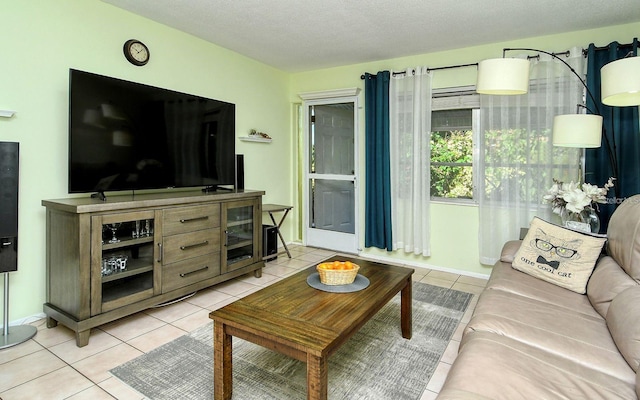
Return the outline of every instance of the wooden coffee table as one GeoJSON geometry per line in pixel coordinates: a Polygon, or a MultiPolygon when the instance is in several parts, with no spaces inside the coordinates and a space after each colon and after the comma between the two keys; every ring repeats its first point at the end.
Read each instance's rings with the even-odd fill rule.
{"type": "Polygon", "coordinates": [[[413,269],[388,265],[343,257],[335,257],[329,260],[351,261],[360,265],[359,273],[369,279],[370,285],[361,291],[350,293],[331,293],[311,288],[306,281],[308,276],[315,271],[315,265],[211,313],[209,317],[214,320],[214,398],[228,400],[232,395],[232,335],[307,363],[307,399],[326,399],[328,391],[328,358],[399,292],[401,292],[401,331],[404,338],[410,339],[412,334],[412,279],[413,269]]]}

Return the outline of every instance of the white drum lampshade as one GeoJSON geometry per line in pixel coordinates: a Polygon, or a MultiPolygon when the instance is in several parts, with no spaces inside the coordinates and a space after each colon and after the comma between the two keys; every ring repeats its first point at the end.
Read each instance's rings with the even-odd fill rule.
{"type": "Polygon", "coordinates": [[[476,92],[481,94],[504,95],[516,95],[528,93],[530,64],[527,59],[511,58],[498,58],[480,61],[478,65],[478,72],[476,88],[476,92]]]}
{"type": "Polygon", "coordinates": [[[601,146],[602,134],[602,126],[603,120],[602,116],[590,114],[569,114],[567,115],[559,115],[554,117],[553,128],[553,145],[561,147],[596,148],[601,146]]]}
{"type": "Polygon", "coordinates": [[[640,105],[640,56],[634,56],[621,59],[606,64],[601,70],[601,99],[602,103],[610,106],[635,106],[640,105]]]}

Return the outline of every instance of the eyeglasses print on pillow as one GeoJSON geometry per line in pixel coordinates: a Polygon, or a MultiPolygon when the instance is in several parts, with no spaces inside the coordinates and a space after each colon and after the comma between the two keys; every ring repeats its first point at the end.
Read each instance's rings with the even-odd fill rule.
{"type": "Polygon", "coordinates": [[[570,258],[574,256],[577,252],[576,250],[563,247],[556,246],[547,241],[540,239],[535,239],[535,244],[538,249],[544,251],[549,252],[554,249],[556,254],[560,257],[565,258],[570,258]]]}

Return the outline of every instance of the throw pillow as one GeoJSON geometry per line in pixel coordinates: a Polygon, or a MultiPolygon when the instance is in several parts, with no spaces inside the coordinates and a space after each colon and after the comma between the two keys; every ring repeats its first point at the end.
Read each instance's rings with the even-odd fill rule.
{"type": "Polygon", "coordinates": [[[512,267],[517,270],[575,292],[583,294],[586,292],[586,286],[600,254],[606,238],[568,229],[545,221],[535,216],[520,248],[515,255],[512,267]]]}

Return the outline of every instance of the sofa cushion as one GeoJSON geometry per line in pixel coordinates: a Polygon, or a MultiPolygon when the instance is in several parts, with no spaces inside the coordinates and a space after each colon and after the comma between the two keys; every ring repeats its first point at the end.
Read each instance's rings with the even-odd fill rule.
{"type": "Polygon", "coordinates": [[[609,224],[607,232],[608,241],[607,244],[607,253],[635,280],[640,281],[640,195],[635,195],[625,200],[615,211],[612,215],[609,224]]]}
{"type": "Polygon", "coordinates": [[[638,285],[611,257],[606,256],[599,260],[591,276],[587,285],[587,295],[591,304],[598,312],[601,316],[606,317],[611,301],[620,293],[629,287],[638,285]]]}
{"type": "Polygon", "coordinates": [[[569,310],[587,315],[592,317],[603,318],[594,308],[587,297],[546,282],[512,268],[510,264],[502,262],[497,262],[492,269],[491,275],[486,285],[486,289],[499,290],[512,293],[552,305],[555,308],[569,310]]]}
{"type": "Polygon", "coordinates": [[[512,263],[513,268],[543,280],[578,293],[585,294],[587,283],[607,238],[594,236],[581,232],[575,231],[549,223],[535,216],[531,223],[529,230],[512,263]]]}
{"type": "Polygon", "coordinates": [[[625,290],[614,298],[610,305],[606,320],[611,334],[620,352],[634,371],[637,371],[640,363],[640,324],[637,322],[640,321],[640,286],[634,286],[625,290]]]}
{"type": "MultiPolygon", "coordinates": [[[[531,347],[591,368],[605,374],[622,377],[626,375],[628,383],[635,384],[635,375],[619,352],[610,334],[604,319],[595,310],[591,316],[549,303],[498,290],[485,290],[480,296],[472,317],[465,329],[460,348],[466,346],[469,334],[476,332],[487,332],[500,336],[509,337],[516,341],[524,343],[531,347]]],[[[587,297],[561,289],[577,297],[587,297]]]]}
{"type": "Polygon", "coordinates": [[[543,349],[532,347],[509,337],[486,332],[472,332],[462,347],[448,375],[437,399],[470,399],[483,398],[512,400],[551,399],[636,399],[635,386],[635,375],[629,367],[623,377],[603,373],[589,365],[575,362],[543,349]]]}

